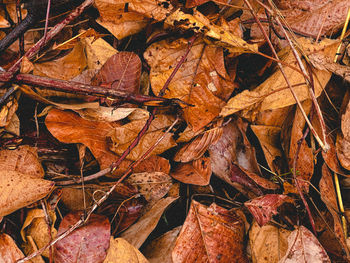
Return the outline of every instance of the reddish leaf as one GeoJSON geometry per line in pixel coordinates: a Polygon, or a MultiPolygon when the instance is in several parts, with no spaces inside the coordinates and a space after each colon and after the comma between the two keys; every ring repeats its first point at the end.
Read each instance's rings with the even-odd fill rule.
{"type": "MultiPolygon", "coordinates": [[[[100,215],[92,214],[87,223],[75,230],[69,235],[55,244],[54,258],[56,263],[65,262],[63,263],[78,262],[92,262],[96,263],[101,262],[105,259],[110,242],[110,225],[108,219],[105,217],[100,215]]],[[[58,236],[67,230],[81,218],[82,214],[83,213],[77,212],[66,215],[61,222],[58,232],[58,236]]]]}
{"type": "Polygon", "coordinates": [[[141,60],[135,53],[123,51],[124,52],[119,52],[109,58],[92,80],[92,84],[94,85],[109,84],[111,88],[117,90],[133,94],[134,93],[139,93],[140,80],[141,72],[141,60]]]}
{"type": "Polygon", "coordinates": [[[326,263],[331,262],[326,252],[317,239],[308,229],[301,225],[300,227],[293,231],[288,238],[288,249],[286,254],[283,259],[280,260],[279,263],[326,263]]]}
{"type": "Polygon", "coordinates": [[[277,214],[278,212],[277,210],[279,206],[286,202],[293,202],[293,200],[289,197],[285,195],[271,194],[267,194],[244,203],[244,204],[249,210],[256,220],[257,222],[260,226],[264,226],[265,224],[271,220],[272,216],[277,214]]]}
{"type": "Polygon", "coordinates": [[[185,222],[177,239],[172,254],[173,262],[184,262],[188,263],[193,262],[199,263],[204,262],[247,262],[245,255],[243,242],[244,232],[244,223],[233,211],[229,211],[213,203],[211,206],[207,207],[193,200],[185,222]]]}

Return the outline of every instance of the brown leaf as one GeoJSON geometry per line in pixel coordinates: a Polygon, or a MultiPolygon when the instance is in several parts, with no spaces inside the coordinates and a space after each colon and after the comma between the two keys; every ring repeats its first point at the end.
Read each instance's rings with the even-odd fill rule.
{"type": "Polygon", "coordinates": [[[287,239],[291,232],[291,231],[268,224],[260,227],[255,220],[249,232],[249,242],[251,249],[252,259],[253,263],[278,263],[280,259],[284,256],[286,252],[288,247],[288,243],[287,239]]]}
{"type": "Polygon", "coordinates": [[[326,205],[333,218],[334,228],[334,233],[336,237],[339,241],[345,251],[347,251],[347,255],[349,255],[348,246],[347,248],[345,236],[341,220],[339,216],[340,212],[338,208],[338,205],[336,193],[333,182],[331,173],[326,164],[323,164],[322,169],[322,177],[319,183],[319,187],[322,200],[326,205]]]}
{"type": "Polygon", "coordinates": [[[171,255],[171,253],[175,245],[175,242],[178,235],[180,231],[182,226],[179,226],[167,232],[161,236],[151,241],[143,251],[145,256],[149,261],[151,263],[158,263],[160,262],[165,263],[173,263],[171,255]]]}
{"type": "MultiPolygon", "coordinates": [[[[54,260],[58,263],[63,262],[67,263],[74,262],[101,262],[105,259],[110,242],[110,225],[108,219],[105,217],[100,215],[92,214],[87,222],[79,228],[74,230],[73,232],[63,239],[57,242],[54,247],[55,251],[54,256],[54,260]]],[[[63,219],[58,230],[58,235],[59,235],[67,230],[79,220],[80,220],[83,213],[79,212],[67,214],[63,219]]]]}
{"type": "Polygon", "coordinates": [[[131,227],[121,234],[121,237],[128,241],[132,245],[138,248],[142,245],[149,235],[157,225],[160,218],[167,207],[178,198],[167,197],[159,200],[138,220],[138,222],[131,226],[131,227]]]}
{"type": "Polygon", "coordinates": [[[341,117],[341,132],[337,136],[336,146],[337,156],[341,165],[346,169],[349,170],[350,168],[350,103],[348,103],[345,110],[344,114],[341,117]]]}
{"type": "MultiPolygon", "coordinates": [[[[224,66],[223,54],[223,50],[214,46],[205,45],[202,40],[195,42],[188,55],[186,60],[176,74],[175,78],[171,81],[166,92],[165,97],[170,98],[177,98],[194,105],[194,107],[184,107],[186,121],[191,126],[194,131],[198,131],[212,121],[219,113],[225,101],[232,92],[235,86],[228,75],[224,66]]],[[[150,77],[153,93],[158,94],[173,71],[179,60],[185,53],[188,46],[186,39],[178,39],[171,42],[165,40],[153,44],[144,52],[144,57],[151,67],[150,77]]]]}
{"type": "Polygon", "coordinates": [[[240,218],[233,211],[229,211],[219,206],[214,203],[209,207],[202,205],[194,200],[192,200],[191,207],[184,224],[178,237],[174,248],[172,252],[172,256],[173,262],[216,262],[219,260],[222,262],[248,262],[245,256],[243,240],[244,236],[244,224],[240,218]]]}
{"type": "Polygon", "coordinates": [[[286,202],[290,202],[294,203],[292,199],[286,195],[270,194],[268,194],[251,200],[244,203],[244,204],[248,209],[254,217],[257,222],[260,226],[263,226],[271,220],[273,215],[275,215],[279,212],[277,210],[279,206],[286,202]]]}
{"type": "Polygon", "coordinates": [[[97,85],[106,84],[110,85],[110,88],[116,90],[132,94],[139,94],[141,71],[141,60],[135,53],[123,51],[116,54],[110,57],[104,64],[100,70],[95,76],[92,80],[92,85],[97,85]]]}
{"type": "Polygon", "coordinates": [[[54,182],[49,181],[41,179],[31,175],[24,174],[14,171],[10,171],[2,170],[0,173],[0,216],[4,216],[9,214],[19,209],[37,201],[41,199],[47,195],[53,188],[54,182]]]}
{"type": "Polygon", "coordinates": [[[118,238],[114,239],[112,236],[110,240],[110,245],[108,250],[107,255],[103,263],[123,263],[121,262],[130,263],[146,263],[148,262],[146,258],[142,255],[140,251],[130,244],[124,239],[122,238],[118,238]]]}
{"type": "Polygon", "coordinates": [[[170,176],[164,173],[160,172],[146,172],[142,173],[135,173],[129,176],[126,183],[137,187],[139,191],[145,198],[148,202],[155,201],[160,199],[167,194],[172,185],[172,180],[170,176]]]}
{"type": "Polygon", "coordinates": [[[2,263],[12,263],[24,257],[24,255],[22,252],[17,246],[14,240],[8,235],[4,233],[0,233],[0,259],[2,263]]]}
{"type": "MultiPolygon", "coordinates": [[[[164,130],[171,125],[173,121],[173,117],[165,115],[157,115],[151,124],[148,130],[145,134],[141,139],[137,146],[133,149],[127,157],[127,159],[132,160],[138,160],[157,140],[159,138],[164,134],[164,130]]],[[[121,155],[129,146],[133,140],[137,137],[139,132],[144,126],[147,120],[148,119],[143,119],[139,120],[136,120],[119,127],[115,127],[111,130],[109,138],[111,142],[110,147],[111,150],[119,155],[121,155]]],[[[160,143],[156,146],[154,150],[149,154],[153,155],[160,154],[172,147],[176,145],[171,133],[167,133],[160,143]]]]}
{"type": "Polygon", "coordinates": [[[175,155],[173,159],[174,161],[179,162],[189,162],[201,158],[206,151],[210,145],[215,144],[220,138],[222,136],[223,130],[221,127],[217,127],[204,132],[203,134],[197,136],[195,139],[188,143],[183,146],[175,155]]]}
{"type": "Polygon", "coordinates": [[[119,157],[108,149],[106,136],[116,127],[120,126],[116,123],[92,121],[85,120],[74,113],[55,109],[49,111],[45,121],[46,126],[52,135],[62,142],[67,143],[81,143],[87,146],[99,163],[101,169],[108,167],[119,158],[119,157]]]}
{"type": "Polygon", "coordinates": [[[179,164],[171,174],[172,177],[177,180],[183,183],[190,184],[199,185],[203,186],[209,184],[211,175],[211,173],[212,175],[210,158],[204,157],[201,158],[193,161],[189,163],[183,163],[179,164]]]}
{"type": "Polygon", "coordinates": [[[146,172],[161,172],[167,174],[171,173],[170,172],[170,169],[171,167],[168,160],[162,157],[155,155],[152,156],[148,158],[143,161],[133,169],[133,172],[137,173],[146,172]]]}
{"type": "Polygon", "coordinates": [[[14,150],[0,150],[0,170],[15,171],[24,174],[30,175],[39,178],[44,178],[44,171],[38,158],[37,149],[26,145],[23,145],[14,150]]]}
{"type": "Polygon", "coordinates": [[[308,229],[303,226],[300,226],[289,235],[288,240],[288,249],[285,255],[278,263],[288,263],[286,262],[295,263],[306,263],[310,262],[315,263],[322,263],[331,262],[326,252],[317,239],[308,229]]]}
{"type": "MultiPolygon", "coordinates": [[[[280,70],[277,70],[264,82],[253,90],[252,91],[246,90],[240,93],[229,100],[227,104],[222,110],[220,114],[222,116],[227,116],[236,112],[243,110],[243,116],[247,115],[248,117],[251,115],[250,111],[264,111],[270,109],[282,108],[296,103],[294,98],[291,93],[280,70]]],[[[306,55],[314,53],[320,52],[329,57],[333,57],[338,46],[337,41],[326,39],[318,43],[313,43],[307,39],[299,38],[298,42],[306,55]]],[[[304,76],[289,67],[284,67],[285,73],[297,96],[300,101],[310,98],[308,88],[305,84],[304,76]]],[[[323,70],[313,69],[313,79],[317,80],[314,85],[316,98],[320,95],[331,77],[331,73],[323,70]]],[[[283,61],[291,65],[297,66],[296,60],[290,48],[287,47],[278,54],[283,61]]]]}

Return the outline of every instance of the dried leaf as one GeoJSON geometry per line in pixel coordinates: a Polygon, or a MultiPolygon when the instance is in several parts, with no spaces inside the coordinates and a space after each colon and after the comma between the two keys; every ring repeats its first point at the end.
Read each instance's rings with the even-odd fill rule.
{"type": "Polygon", "coordinates": [[[6,28],[10,27],[10,23],[1,15],[0,16],[0,28],[6,28]]]}
{"type": "Polygon", "coordinates": [[[118,124],[110,122],[106,122],[88,121],[71,112],[64,111],[53,109],[49,111],[45,121],[46,126],[52,135],[62,142],[67,143],[81,143],[87,146],[99,163],[101,169],[108,167],[119,158],[116,155],[108,149],[106,136],[115,128],[119,126],[118,124]]]}
{"type": "Polygon", "coordinates": [[[161,172],[167,174],[171,173],[170,172],[170,169],[171,167],[168,160],[162,157],[155,155],[152,156],[148,158],[143,161],[133,169],[133,172],[137,173],[146,172],[161,172]]]}
{"type": "MultiPolygon", "coordinates": [[[[282,108],[296,103],[294,98],[291,93],[280,70],[277,70],[264,82],[253,90],[252,91],[246,90],[230,99],[227,104],[222,110],[220,114],[222,116],[227,116],[239,111],[244,110],[243,114],[250,116],[249,111],[264,111],[270,109],[282,108]]],[[[299,38],[298,42],[306,55],[319,52],[328,57],[333,57],[338,46],[337,41],[326,39],[318,43],[312,43],[307,39],[299,38]]],[[[295,93],[300,101],[310,98],[308,88],[305,84],[305,80],[302,74],[289,67],[284,67],[285,73],[295,93]]],[[[320,95],[332,75],[327,71],[315,69],[313,71],[313,79],[315,80],[314,91],[316,98],[320,95]]],[[[280,52],[279,56],[282,60],[290,65],[297,66],[296,60],[289,46],[287,47],[280,52]]]]}
{"type": "Polygon", "coordinates": [[[337,156],[341,165],[346,169],[349,170],[350,168],[350,115],[350,103],[348,103],[346,107],[346,109],[344,113],[341,117],[341,135],[340,132],[337,136],[336,146],[337,156]]]}
{"type": "Polygon", "coordinates": [[[211,163],[210,158],[204,157],[201,158],[193,161],[189,163],[185,163],[179,164],[171,174],[172,177],[177,180],[183,183],[190,184],[199,185],[203,186],[209,184],[211,175],[212,174],[211,167],[211,163]]]}
{"type": "Polygon", "coordinates": [[[135,111],[140,110],[137,108],[116,108],[99,106],[98,108],[87,108],[83,109],[75,110],[81,117],[87,120],[94,121],[101,121],[112,122],[116,121],[121,120],[127,117],[135,111]]]}
{"type": "Polygon", "coordinates": [[[0,173],[0,216],[4,216],[9,214],[17,210],[41,199],[47,195],[53,188],[54,182],[49,181],[41,179],[31,175],[23,174],[19,172],[15,171],[10,171],[2,170],[0,173]]]}
{"type": "MultiPolygon", "coordinates": [[[[218,114],[225,101],[232,92],[235,86],[228,75],[224,66],[223,53],[223,49],[204,44],[202,40],[198,40],[194,44],[189,52],[186,60],[176,74],[174,78],[170,83],[166,92],[165,97],[170,98],[178,98],[195,106],[193,107],[184,106],[185,119],[194,131],[198,131],[212,121],[218,114]]],[[[179,60],[185,53],[188,46],[186,39],[178,39],[171,42],[165,40],[153,44],[144,52],[144,57],[151,67],[150,78],[152,89],[155,94],[158,94],[173,71],[179,60]]]]}
{"type": "Polygon", "coordinates": [[[219,128],[214,128],[207,131],[202,134],[197,136],[195,139],[188,143],[183,146],[176,154],[173,159],[174,161],[181,162],[189,162],[201,158],[203,155],[207,150],[210,145],[217,143],[221,136],[222,136],[223,130],[221,127],[217,127],[219,128]]]}
{"type": "Polygon", "coordinates": [[[162,198],[168,192],[172,185],[172,180],[170,176],[164,173],[160,172],[145,172],[143,173],[135,173],[129,176],[126,182],[131,185],[136,186],[141,194],[143,195],[148,202],[156,201],[162,198]]]}
{"type": "Polygon", "coordinates": [[[288,247],[288,243],[287,239],[291,232],[291,231],[268,224],[260,227],[255,220],[249,232],[249,242],[251,250],[252,258],[253,263],[278,263],[280,259],[284,256],[286,252],[288,247]]]}
{"type": "Polygon", "coordinates": [[[308,229],[303,226],[300,226],[289,235],[288,240],[288,249],[285,255],[278,263],[314,263],[323,262],[321,263],[331,262],[326,252],[317,239],[308,229]]]}
{"type": "Polygon", "coordinates": [[[121,234],[121,237],[126,240],[132,245],[137,248],[138,248],[142,245],[149,235],[157,225],[160,218],[167,207],[178,198],[167,197],[159,200],[138,220],[138,222],[131,226],[131,227],[121,234]]]}
{"type": "Polygon", "coordinates": [[[119,238],[113,239],[113,237],[111,237],[110,241],[110,245],[108,250],[107,255],[103,263],[119,263],[123,262],[132,263],[146,263],[148,262],[146,258],[142,255],[140,251],[130,244],[124,239],[123,238],[119,238]]]}
{"type": "Polygon", "coordinates": [[[100,70],[95,76],[92,80],[92,84],[95,85],[107,84],[110,85],[110,88],[116,90],[128,93],[135,94],[139,93],[141,72],[141,60],[136,54],[132,52],[125,52],[119,52],[108,59],[104,64],[100,70]]]}
{"type": "MultiPolygon", "coordinates": [[[[138,160],[156,141],[159,138],[164,134],[164,130],[172,124],[173,120],[172,116],[162,115],[157,115],[151,124],[147,132],[141,139],[137,146],[133,149],[127,157],[127,159],[132,160],[138,160]]],[[[144,126],[147,120],[148,119],[142,119],[140,120],[136,120],[126,124],[120,127],[116,127],[111,130],[109,137],[111,142],[110,145],[110,149],[114,152],[120,155],[127,149],[133,140],[137,137],[139,132],[144,126]]],[[[160,154],[172,147],[176,145],[171,133],[167,133],[160,143],[156,146],[154,150],[149,154],[153,155],[160,154]]]]}
{"type": "MultiPolygon", "coordinates": [[[[82,226],[74,230],[73,232],[63,239],[57,242],[54,247],[55,251],[54,256],[54,260],[58,263],[63,262],[67,263],[74,262],[101,262],[105,259],[110,242],[110,225],[108,219],[105,217],[100,215],[92,214],[87,222],[82,226]]],[[[67,230],[79,220],[80,220],[82,215],[81,212],[67,214],[63,219],[58,230],[58,235],[59,235],[67,230]]]]}
{"type": "Polygon", "coordinates": [[[22,252],[17,246],[14,240],[8,235],[4,233],[0,233],[0,257],[1,263],[12,263],[24,257],[24,255],[22,252]]]}
{"type": "Polygon", "coordinates": [[[223,262],[248,262],[245,256],[243,240],[244,236],[244,223],[233,211],[229,211],[219,206],[214,203],[209,207],[202,205],[194,200],[192,200],[191,207],[184,224],[176,241],[175,247],[172,252],[172,256],[173,262],[216,262],[219,260],[223,262]]]}
{"type": "Polygon", "coordinates": [[[15,171],[24,174],[30,175],[37,178],[44,178],[44,171],[39,161],[37,152],[37,148],[31,147],[27,145],[23,145],[14,150],[0,150],[0,170],[3,171],[7,170],[8,171],[15,171]]]}
{"type": "Polygon", "coordinates": [[[171,255],[171,253],[175,245],[175,242],[178,235],[181,229],[181,225],[167,232],[161,236],[151,241],[151,243],[147,245],[147,247],[143,250],[144,254],[149,261],[151,263],[156,263],[160,262],[165,263],[173,263],[171,255]]]}
{"type": "Polygon", "coordinates": [[[279,212],[277,210],[279,206],[286,202],[290,202],[294,203],[292,199],[286,195],[270,194],[268,194],[251,200],[244,203],[244,204],[248,209],[254,217],[257,222],[260,226],[263,226],[271,220],[273,215],[275,215],[279,212]]]}

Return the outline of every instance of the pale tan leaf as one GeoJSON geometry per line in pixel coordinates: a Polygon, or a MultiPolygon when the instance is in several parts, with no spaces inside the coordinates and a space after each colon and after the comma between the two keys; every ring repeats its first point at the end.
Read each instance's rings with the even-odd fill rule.
{"type": "Polygon", "coordinates": [[[170,176],[164,173],[160,172],[144,172],[142,173],[135,173],[129,176],[126,182],[129,184],[137,187],[139,191],[145,198],[149,202],[158,200],[167,194],[172,185],[172,180],[170,176]]]}
{"type": "Polygon", "coordinates": [[[121,237],[128,241],[132,245],[137,248],[138,248],[142,245],[149,235],[157,225],[160,218],[167,207],[178,198],[166,197],[168,198],[161,199],[156,202],[137,222],[124,232],[121,235],[121,237]]]}
{"type": "Polygon", "coordinates": [[[110,245],[108,250],[107,255],[103,263],[119,263],[123,262],[128,263],[147,263],[148,261],[142,254],[141,252],[129,243],[129,242],[122,238],[117,238],[115,239],[114,240],[112,236],[110,240],[110,245]]]}
{"type": "Polygon", "coordinates": [[[54,182],[49,181],[37,178],[37,177],[25,174],[20,173],[15,171],[7,171],[2,170],[0,173],[0,216],[4,216],[9,214],[17,210],[41,199],[47,195],[53,188],[54,182]]]}
{"type": "Polygon", "coordinates": [[[83,109],[75,110],[81,117],[87,120],[94,121],[101,121],[112,122],[116,121],[121,120],[127,117],[135,111],[139,109],[137,108],[116,108],[100,106],[97,108],[87,108],[83,109]]]}
{"type": "Polygon", "coordinates": [[[179,226],[167,232],[161,236],[151,241],[143,251],[145,256],[149,261],[151,263],[160,263],[158,262],[167,263],[173,263],[171,255],[171,253],[175,245],[176,238],[180,231],[182,226],[179,226]]]}
{"type": "Polygon", "coordinates": [[[3,263],[12,263],[24,257],[24,255],[20,249],[17,246],[14,240],[8,235],[4,233],[0,233],[0,262],[3,263]]]}
{"type": "MultiPolygon", "coordinates": [[[[248,114],[248,112],[253,110],[258,111],[264,111],[270,109],[282,108],[296,103],[294,98],[280,70],[277,70],[264,82],[253,90],[252,91],[246,90],[230,99],[227,104],[222,110],[220,114],[222,116],[227,116],[236,112],[243,110],[243,114],[248,114]]],[[[333,57],[336,51],[338,44],[338,42],[334,40],[326,39],[318,43],[311,43],[311,40],[301,38],[297,40],[299,44],[303,49],[303,52],[307,55],[319,52],[328,57],[333,57]]],[[[310,98],[308,88],[305,83],[303,75],[293,69],[284,66],[285,73],[297,96],[300,102],[310,98]]],[[[331,76],[330,72],[323,70],[313,69],[313,77],[314,81],[315,95],[317,97],[321,94],[331,76]]],[[[285,62],[296,67],[298,67],[294,56],[289,46],[279,53],[280,58],[285,62]]]]}
{"type": "Polygon", "coordinates": [[[44,171],[38,158],[37,149],[33,147],[27,145],[23,145],[14,150],[0,150],[0,170],[3,171],[7,170],[8,171],[17,171],[17,172],[33,176],[33,177],[42,178],[44,177],[44,171]]]}

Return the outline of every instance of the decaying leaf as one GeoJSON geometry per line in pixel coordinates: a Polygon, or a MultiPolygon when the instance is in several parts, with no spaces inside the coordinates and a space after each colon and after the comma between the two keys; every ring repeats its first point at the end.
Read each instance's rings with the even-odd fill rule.
{"type": "Polygon", "coordinates": [[[275,263],[279,262],[281,258],[285,255],[288,247],[288,243],[287,239],[291,232],[291,231],[268,224],[267,224],[262,227],[261,228],[255,220],[249,232],[249,243],[251,251],[252,259],[253,263],[275,263]]]}
{"type": "Polygon", "coordinates": [[[148,202],[156,201],[162,198],[168,192],[172,185],[172,180],[170,176],[164,173],[160,172],[145,172],[143,173],[135,173],[129,176],[126,182],[131,185],[136,186],[141,194],[143,195],[148,202]]]}
{"type": "Polygon", "coordinates": [[[10,171],[15,171],[23,174],[27,174],[39,178],[44,178],[44,171],[38,158],[37,149],[33,147],[27,145],[23,145],[14,150],[0,150],[0,170],[3,171],[5,170],[10,171]]]}
{"type": "MultiPolygon", "coordinates": [[[[294,98],[280,70],[277,70],[264,82],[253,90],[252,91],[246,90],[230,99],[227,104],[222,110],[220,114],[222,116],[227,116],[236,112],[243,110],[243,115],[250,116],[252,112],[264,111],[268,109],[273,109],[282,108],[296,103],[294,98]]],[[[337,41],[326,39],[318,43],[313,43],[307,39],[300,38],[298,41],[299,45],[303,48],[303,52],[307,55],[314,53],[320,52],[329,57],[333,57],[338,46],[337,41]]],[[[305,83],[304,76],[290,67],[284,67],[285,73],[295,93],[300,101],[310,98],[308,88],[305,83]]],[[[316,98],[320,95],[331,76],[330,72],[323,70],[313,69],[313,77],[315,81],[314,85],[315,91],[314,91],[316,98]]],[[[279,57],[285,62],[295,67],[298,67],[296,60],[290,48],[287,47],[279,53],[279,57]]]]}
{"type": "Polygon", "coordinates": [[[185,222],[176,241],[175,247],[172,252],[172,256],[173,262],[216,262],[219,260],[223,262],[247,262],[244,250],[243,240],[244,234],[244,224],[240,217],[236,215],[233,211],[229,211],[219,206],[214,203],[208,207],[192,200],[191,206],[185,222]]]}
{"type": "MultiPolygon", "coordinates": [[[[227,100],[235,87],[227,73],[224,65],[223,54],[223,49],[213,46],[204,44],[203,40],[197,40],[194,44],[189,53],[186,60],[176,74],[174,78],[170,83],[164,97],[171,98],[177,98],[195,106],[191,107],[187,106],[184,107],[185,119],[195,132],[197,131],[212,121],[218,114],[221,108],[224,104],[224,100],[227,100]]],[[[181,38],[171,42],[165,40],[153,44],[144,52],[144,57],[151,67],[150,77],[152,89],[155,94],[159,93],[168,78],[173,71],[180,58],[185,54],[188,45],[186,40],[181,38]]]]}
{"type": "Polygon", "coordinates": [[[201,186],[208,185],[209,183],[212,172],[211,169],[211,165],[210,158],[204,157],[201,158],[188,163],[183,163],[179,164],[171,174],[172,177],[177,180],[183,183],[198,185],[203,185],[201,186]]]}
{"type": "Polygon", "coordinates": [[[17,210],[41,199],[47,195],[53,188],[54,182],[49,181],[41,179],[31,175],[25,174],[15,171],[10,171],[2,170],[0,173],[0,216],[4,216],[9,214],[17,210]]]}
{"type": "Polygon", "coordinates": [[[337,156],[341,165],[346,169],[350,170],[350,116],[350,103],[348,103],[346,107],[345,113],[341,116],[341,135],[340,132],[337,136],[336,146],[337,156]]]}
{"type": "Polygon", "coordinates": [[[107,255],[103,263],[118,263],[122,262],[135,263],[146,263],[148,262],[146,258],[144,257],[140,251],[130,244],[124,239],[122,238],[118,238],[114,239],[112,236],[110,240],[110,245],[108,250],[107,255]]]}
{"type": "Polygon", "coordinates": [[[263,226],[271,220],[273,215],[275,215],[279,212],[277,210],[279,206],[286,202],[294,202],[291,198],[286,195],[270,194],[268,194],[251,200],[244,203],[244,204],[248,209],[254,217],[257,223],[261,226],[263,226]]]}
{"type": "MultiPolygon", "coordinates": [[[[151,124],[147,132],[141,139],[137,146],[133,149],[127,157],[127,159],[132,160],[138,160],[157,140],[159,138],[164,134],[164,130],[172,124],[173,117],[165,115],[157,115],[151,124]]],[[[138,134],[145,124],[148,119],[142,119],[140,120],[136,120],[119,127],[115,127],[111,130],[109,134],[110,142],[110,150],[120,155],[128,148],[131,143],[138,135],[138,134]]],[[[153,155],[162,153],[166,150],[176,145],[171,133],[167,133],[160,143],[159,143],[151,153],[153,155]]]]}
{"type": "Polygon", "coordinates": [[[22,251],[18,248],[15,242],[9,235],[2,233],[0,235],[0,256],[1,262],[6,263],[10,263],[15,262],[20,259],[24,257],[24,255],[22,251]]]}
{"type": "MultiPolygon", "coordinates": [[[[54,256],[54,260],[58,263],[63,262],[67,263],[72,262],[103,262],[107,254],[110,243],[110,224],[107,218],[100,215],[92,214],[86,224],[75,230],[69,235],[56,243],[54,247],[55,251],[54,256]]],[[[58,235],[59,235],[67,230],[79,220],[81,219],[82,214],[80,211],[75,213],[71,213],[65,216],[62,221],[58,230],[58,235]]]]}
{"type": "Polygon", "coordinates": [[[288,240],[288,247],[287,251],[285,255],[278,263],[300,263],[322,263],[331,262],[326,252],[317,239],[308,229],[303,226],[300,226],[289,235],[288,240]]]}
{"type": "Polygon", "coordinates": [[[172,256],[171,258],[171,253],[175,245],[175,242],[178,235],[181,229],[181,225],[167,232],[161,236],[151,241],[143,251],[145,256],[148,260],[151,263],[156,263],[160,262],[165,263],[173,263],[172,256]]]}
{"type": "Polygon", "coordinates": [[[149,235],[157,225],[160,218],[163,213],[168,206],[178,198],[168,197],[158,200],[138,221],[138,222],[131,226],[131,227],[121,234],[121,237],[126,240],[132,245],[137,248],[138,248],[142,245],[149,235]]]}

